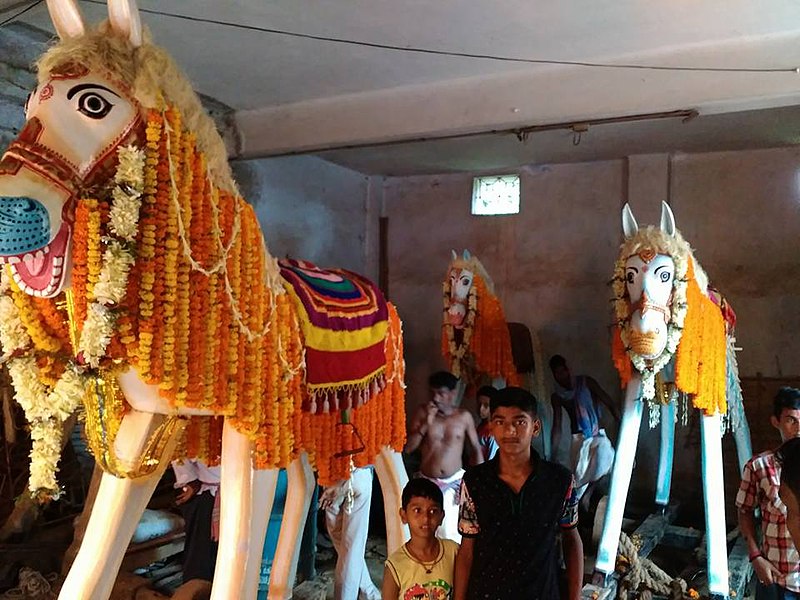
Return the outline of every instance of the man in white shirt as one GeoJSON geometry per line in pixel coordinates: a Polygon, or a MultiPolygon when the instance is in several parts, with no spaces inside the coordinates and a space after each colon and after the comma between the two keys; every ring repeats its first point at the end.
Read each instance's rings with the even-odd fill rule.
{"type": "Polygon", "coordinates": [[[207,467],[203,461],[196,459],[185,459],[181,461],[173,461],[172,466],[176,479],[175,488],[179,491],[176,502],[185,522],[185,531],[186,535],[184,547],[183,579],[184,583],[192,579],[212,580],[215,566],[218,543],[218,497],[220,478],[220,467],[207,467]]]}

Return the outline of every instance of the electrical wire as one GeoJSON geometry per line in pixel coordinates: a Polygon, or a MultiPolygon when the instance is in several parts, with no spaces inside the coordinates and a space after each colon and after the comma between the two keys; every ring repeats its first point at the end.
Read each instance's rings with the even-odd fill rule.
{"type": "MultiPolygon", "coordinates": [[[[800,67],[747,68],[743,67],[708,67],[649,65],[633,63],[608,63],[588,61],[549,59],[541,59],[452,51],[428,48],[387,44],[311,34],[234,22],[218,20],[140,7],[138,11],[142,13],[194,22],[215,25],[288,37],[400,52],[495,61],[500,62],[581,67],[590,68],[685,72],[748,73],[789,73],[800,74],[800,67]]],[[[44,1],[37,0],[29,6],[1,22],[0,27],[18,18],[44,1]]],[[[82,0],[88,3],[106,5],[102,0],[82,0]]]]}
{"type": "MultiPolygon", "coordinates": [[[[201,23],[296,38],[401,52],[453,57],[478,59],[504,62],[546,65],[573,66],[592,68],[690,72],[747,73],[791,73],[800,74],[800,67],[747,68],[743,67],[703,67],[648,65],[632,63],[610,63],[549,59],[537,59],[477,53],[462,52],[371,42],[311,34],[247,24],[212,19],[139,7],[139,11],[143,13],[201,23]]],[[[84,2],[96,4],[106,4],[100,0],[83,0],[84,2]]]]}

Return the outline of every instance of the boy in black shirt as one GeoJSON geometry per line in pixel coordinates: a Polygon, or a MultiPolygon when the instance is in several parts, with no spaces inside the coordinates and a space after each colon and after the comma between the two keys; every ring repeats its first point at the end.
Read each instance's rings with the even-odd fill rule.
{"type": "Polygon", "coordinates": [[[583,575],[583,548],[577,529],[577,505],[572,476],[565,467],[541,459],[531,447],[531,440],[540,433],[541,425],[536,412],[536,399],[522,388],[510,387],[499,391],[491,401],[491,428],[500,450],[490,462],[470,468],[464,476],[461,493],[459,528],[463,541],[456,562],[454,600],[558,600],[560,596],[558,583],[559,561],[557,540],[561,535],[567,571],[568,600],[579,600],[583,575]]]}

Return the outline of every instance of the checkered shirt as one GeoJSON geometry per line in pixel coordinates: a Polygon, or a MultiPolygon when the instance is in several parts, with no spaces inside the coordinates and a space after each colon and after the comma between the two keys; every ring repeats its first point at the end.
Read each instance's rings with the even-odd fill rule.
{"type": "Polygon", "coordinates": [[[774,582],[780,586],[791,591],[800,592],[800,555],[795,548],[786,524],[786,508],[779,497],[780,475],[781,469],[772,450],[755,456],[748,461],[744,468],[742,479],[736,498],[736,507],[746,510],[761,509],[762,544],[761,549],[762,555],[782,573],[774,582]]]}

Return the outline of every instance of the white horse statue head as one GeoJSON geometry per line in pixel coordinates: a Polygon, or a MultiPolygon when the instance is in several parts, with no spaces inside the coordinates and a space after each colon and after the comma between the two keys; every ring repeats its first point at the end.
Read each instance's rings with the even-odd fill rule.
{"type": "Polygon", "coordinates": [[[107,185],[118,163],[118,149],[127,145],[145,145],[147,110],[161,110],[170,105],[180,105],[186,127],[196,133],[200,149],[205,153],[211,178],[223,189],[236,191],[227,163],[224,145],[189,84],[164,51],[148,42],[134,3],[123,0],[109,1],[109,22],[93,30],[86,28],[75,2],[48,0],[53,23],[62,41],[39,61],[38,85],[26,102],[26,123],[18,138],[11,145],[0,163],[0,258],[11,266],[13,277],[24,291],[38,297],[53,297],[70,284],[72,234],[77,198],[107,185]]]}
{"type": "Polygon", "coordinates": [[[475,277],[482,277],[489,289],[491,288],[491,281],[477,258],[473,258],[469,250],[464,249],[461,257],[458,256],[455,250],[451,251],[452,258],[449,268],[448,278],[449,282],[449,300],[446,312],[446,321],[456,329],[463,329],[468,310],[467,308],[475,277]]]}
{"type": "Polygon", "coordinates": [[[700,357],[695,350],[697,344],[705,344],[707,352],[721,359],[724,366],[727,349],[725,324],[719,307],[708,296],[708,277],[695,259],[691,248],[677,229],[672,210],[663,202],[660,227],[649,226],[640,230],[628,204],[622,210],[622,226],[625,237],[615,267],[613,284],[617,324],[614,350],[615,363],[625,383],[629,379],[631,366],[642,375],[644,399],[654,399],[656,377],[675,358],[675,380],[679,389],[694,397],[694,405],[708,411],[725,413],[727,409],[723,376],[722,390],[706,387],[719,378],[719,372],[713,373],[706,367],[702,380],[706,383],[698,388],[698,370],[703,368],[700,357]],[[711,319],[716,324],[705,333],[695,330],[700,322],[711,319]],[[714,340],[707,338],[713,334],[714,340]]]}

